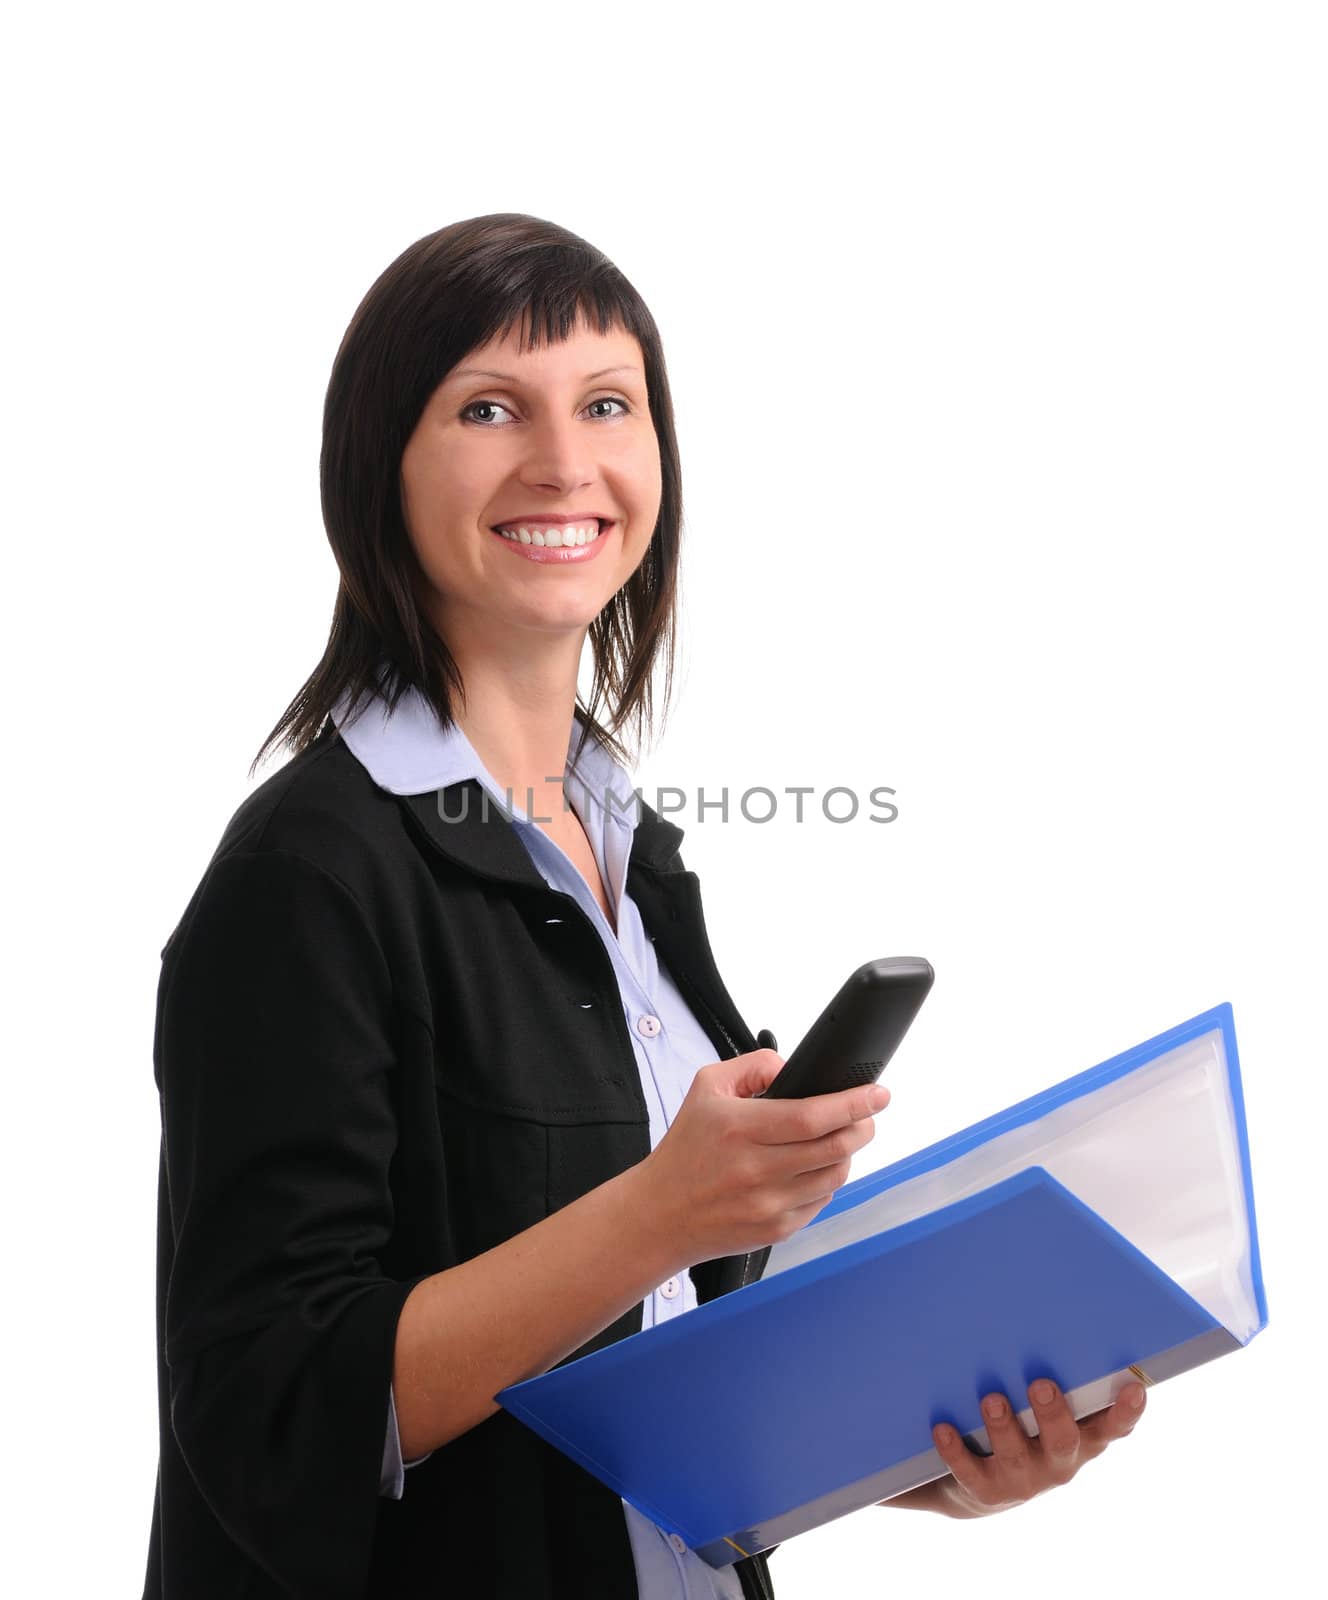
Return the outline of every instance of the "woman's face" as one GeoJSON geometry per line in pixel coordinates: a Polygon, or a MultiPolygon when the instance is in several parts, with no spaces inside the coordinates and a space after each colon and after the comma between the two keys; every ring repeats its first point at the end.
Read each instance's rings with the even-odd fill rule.
{"type": "Polygon", "coordinates": [[[406,525],[430,591],[428,598],[434,624],[447,640],[488,639],[496,627],[585,635],[584,631],[643,561],[658,517],[663,492],[659,448],[649,408],[642,351],[635,337],[618,329],[602,336],[581,322],[565,342],[533,351],[519,350],[516,332],[471,351],[434,391],[402,455],[401,484],[406,525]],[[597,536],[583,547],[554,542],[587,525],[597,536]],[[494,531],[499,524],[526,530],[513,540],[494,531]]]}

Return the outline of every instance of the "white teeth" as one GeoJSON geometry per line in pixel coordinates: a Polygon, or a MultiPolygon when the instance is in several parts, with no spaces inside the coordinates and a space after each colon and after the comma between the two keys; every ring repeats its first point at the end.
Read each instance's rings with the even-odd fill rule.
{"type": "Polygon", "coordinates": [[[539,547],[571,547],[584,545],[593,542],[599,535],[599,525],[597,521],[591,523],[567,525],[561,528],[551,526],[543,528],[507,527],[496,529],[504,538],[529,545],[533,544],[539,547]]]}

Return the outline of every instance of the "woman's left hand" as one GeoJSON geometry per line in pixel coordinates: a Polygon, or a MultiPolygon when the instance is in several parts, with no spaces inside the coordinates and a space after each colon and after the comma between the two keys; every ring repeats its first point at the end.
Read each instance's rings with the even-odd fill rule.
{"type": "Polygon", "coordinates": [[[1037,1379],[1027,1391],[1040,1432],[1036,1438],[1028,1437],[1003,1393],[989,1394],[983,1401],[983,1416],[993,1452],[988,1458],[973,1452],[954,1428],[942,1423],[932,1430],[936,1447],[950,1474],[878,1504],[933,1511],[956,1518],[984,1516],[1019,1505],[1047,1489],[1069,1482],[1084,1463],[1101,1454],[1112,1442],[1130,1433],[1144,1411],[1145,1395],[1143,1384],[1127,1384],[1111,1406],[1076,1423],[1060,1388],[1045,1379],[1037,1379]]]}

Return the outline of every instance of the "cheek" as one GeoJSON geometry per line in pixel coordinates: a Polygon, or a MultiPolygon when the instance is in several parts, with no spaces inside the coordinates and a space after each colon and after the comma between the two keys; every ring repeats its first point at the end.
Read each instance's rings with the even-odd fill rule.
{"type": "Polygon", "coordinates": [[[442,452],[433,452],[426,458],[404,460],[401,478],[403,518],[412,543],[426,570],[454,566],[474,546],[483,527],[482,518],[490,497],[486,486],[465,470],[462,463],[444,458],[442,452]]]}
{"type": "Polygon", "coordinates": [[[638,515],[641,510],[649,511],[652,524],[662,497],[662,466],[657,440],[652,436],[648,441],[643,440],[634,451],[630,471],[638,502],[638,515]]]}
{"type": "Polygon", "coordinates": [[[450,428],[417,429],[403,452],[400,475],[403,487],[403,499],[409,506],[412,515],[422,523],[437,523],[445,518],[479,512],[489,491],[492,469],[486,478],[485,461],[468,447],[468,441],[450,428]]]}

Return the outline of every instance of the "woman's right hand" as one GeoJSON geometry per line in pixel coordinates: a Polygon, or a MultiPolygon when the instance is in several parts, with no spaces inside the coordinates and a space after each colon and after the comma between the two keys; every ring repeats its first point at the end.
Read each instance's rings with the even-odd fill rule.
{"type": "Polygon", "coordinates": [[[763,1049],[699,1068],[669,1131],[642,1164],[641,1175],[650,1181],[654,1220],[675,1240],[685,1264],[756,1250],[789,1237],[820,1211],[849,1175],[850,1159],[875,1136],[874,1112],[889,1103],[889,1090],[875,1083],[800,1099],[755,1099],[782,1069],[785,1060],[774,1050],[763,1049]]]}

